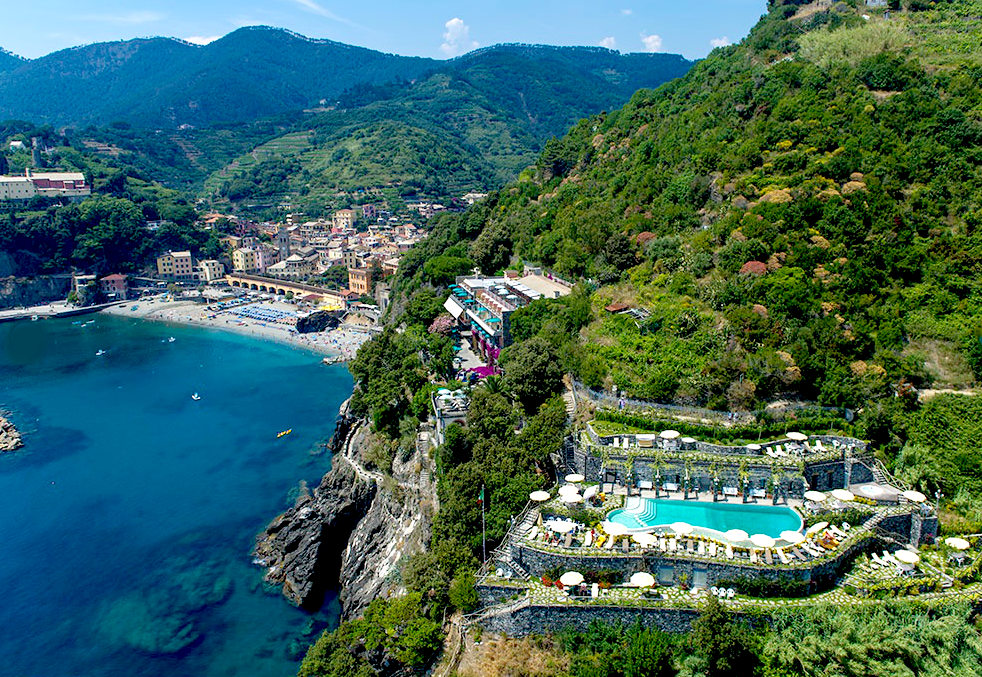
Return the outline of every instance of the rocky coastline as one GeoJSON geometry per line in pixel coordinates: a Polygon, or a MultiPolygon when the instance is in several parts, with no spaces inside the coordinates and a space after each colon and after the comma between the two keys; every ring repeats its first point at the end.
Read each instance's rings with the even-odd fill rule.
{"type": "Polygon", "coordinates": [[[384,475],[365,468],[360,456],[374,442],[366,422],[348,419],[343,408],[330,446],[334,454],[332,467],[313,491],[303,487],[293,507],[275,518],[257,538],[254,553],[256,563],[264,567],[266,584],[277,586],[291,603],[313,611],[319,607],[327,590],[338,587],[343,619],[356,618],[373,599],[398,593],[401,589],[398,573],[403,558],[424,548],[429,539],[431,519],[437,508],[426,434],[422,432],[416,449],[406,460],[394,460],[391,474],[384,475]]]}
{"type": "Polygon", "coordinates": [[[23,443],[21,435],[12,422],[3,416],[0,416],[0,453],[14,451],[22,447],[23,443]]]}

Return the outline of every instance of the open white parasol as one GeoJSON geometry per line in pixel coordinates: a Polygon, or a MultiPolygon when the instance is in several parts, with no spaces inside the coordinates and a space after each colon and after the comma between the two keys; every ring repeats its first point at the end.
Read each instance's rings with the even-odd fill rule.
{"type": "Polygon", "coordinates": [[[573,484],[564,484],[558,490],[560,495],[568,493],[579,493],[579,487],[573,484]]]}
{"type": "Polygon", "coordinates": [[[586,487],[583,492],[583,496],[586,500],[595,496],[599,493],[599,485],[593,485],[586,487]]]}
{"type": "Polygon", "coordinates": [[[670,526],[673,531],[677,534],[683,536],[691,534],[693,530],[693,526],[687,523],[683,522],[673,522],[670,526]]]}
{"type": "Polygon", "coordinates": [[[801,543],[805,540],[805,536],[797,531],[785,530],[787,531],[782,531],[780,535],[781,539],[793,545],[801,543]]]}
{"type": "Polygon", "coordinates": [[[822,492],[810,490],[804,493],[804,497],[806,500],[818,503],[824,502],[827,498],[827,495],[822,492]]]}
{"type": "Polygon", "coordinates": [[[680,432],[673,430],[665,430],[660,433],[660,438],[668,440],[673,440],[679,438],[681,434],[680,432]]]}
{"type": "Polygon", "coordinates": [[[618,536],[625,535],[629,529],[623,525],[615,522],[605,521],[601,523],[601,525],[604,531],[611,536],[618,536]]]}
{"type": "Polygon", "coordinates": [[[565,476],[566,482],[573,483],[583,482],[585,478],[583,474],[576,473],[570,474],[565,476]]]}
{"type": "Polygon", "coordinates": [[[907,550],[897,550],[894,554],[897,560],[905,564],[916,564],[920,561],[920,557],[917,553],[907,550]]]}
{"type": "Polygon", "coordinates": [[[584,581],[583,575],[579,572],[573,571],[569,571],[562,575],[559,580],[565,586],[573,586],[578,585],[584,581]]]}
{"type": "Polygon", "coordinates": [[[549,492],[545,491],[534,491],[529,494],[530,500],[536,502],[542,502],[547,501],[551,498],[549,492]]]}
{"type": "Polygon", "coordinates": [[[738,529],[731,529],[724,534],[729,541],[744,541],[748,539],[750,535],[746,531],[738,529]]]}
{"type": "Polygon", "coordinates": [[[902,492],[902,496],[913,502],[922,503],[926,501],[926,496],[922,493],[918,491],[914,490],[910,490],[902,492]]]}
{"type": "Polygon", "coordinates": [[[753,544],[761,548],[772,548],[775,544],[775,540],[771,537],[765,534],[754,534],[750,539],[753,544]]]}
{"type": "Polygon", "coordinates": [[[577,493],[565,493],[560,496],[560,501],[564,503],[571,504],[580,503],[584,501],[584,497],[577,493]]]}
{"type": "Polygon", "coordinates": [[[820,532],[828,527],[829,523],[826,521],[822,521],[815,524],[809,528],[806,532],[806,536],[810,536],[820,532]]]}
{"type": "Polygon", "coordinates": [[[847,502],[853,501],[855,498],[854,494],[850,491],[845,489],[835,489],[830,492],[830,495],[838,501],[847,502]]]}
{"type": "Polygon", "coordinates": [[[632,535],[632,539],[637,543],[643,547],[652,547],[657,541],[657,537],[650,533],[637,533],[632,535]]]}
{"type": "Polygon", "coordinates": [[[567,533],[576,527],[575,523],[571,521],[549,520],[543,525],[547,528],[558,533],[567,533]]]}
{"type": "Polygon", "coordinates": [[[807,435],[796,431],[787,433],[787,438],[797,442],[801,442],[807,440],[807,435]]]}
{"type": "Polygon", "coordinates": [[[630,585],[637,587],[650,587],[655,584],[655,579],[650,573],[644,572],[637,572],[630,577],[630,585]]]}
{"type": "Polygon", "coordinates": [[[970,543],[965,539],[958,537],[949,537],[944,540],[944,544],[958,551],[966,550],[970,547],[970,543]]]}

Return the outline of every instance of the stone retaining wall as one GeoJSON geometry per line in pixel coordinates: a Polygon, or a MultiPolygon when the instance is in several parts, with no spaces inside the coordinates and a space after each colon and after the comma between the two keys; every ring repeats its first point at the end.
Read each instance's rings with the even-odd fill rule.
{"type": "Polygon", "coordinates": [[[508,615],[492,616],[481,621],[480,625],[487,630],[512,636],[523,636],[557,631],[571,627],[576,630],[585,631],[591,622],[598,620],[606,624],[630,625],[637,620],[645,627],[657,628],[665,632],[682,633],[690,631],[694,620],[699,617],[700,611],[688,609],[640,609],[627,607],[575,606],[537,606],[533,605],[516,610],[508,615]]]}

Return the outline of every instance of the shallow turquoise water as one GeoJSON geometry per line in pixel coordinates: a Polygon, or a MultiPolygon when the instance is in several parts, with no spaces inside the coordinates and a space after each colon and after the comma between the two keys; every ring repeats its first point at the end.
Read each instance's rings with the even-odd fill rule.
{"type": "Polygon", "coordinates": [[[693,526],[720,532],[736,529],[744,530],[749,534],[765,534],[777,540],[783,530],[800,530],[802,520],[792,509],[782,506],[751,504],[738,504],[639,498],[633,498],[624,509],[612,511],[608,517],[610,521],[619,523],[632,530],[643,530],[682,521],[693,526]]]}
{"type": "Polygon", "coordinates": [[[295,674],[303,650],[321,628],[337,621],[336,599],[329,593],[321,613],[310,617],[261,586],[261,571],[249,561],[253,539],[269,519],[287,507],[300,478],[314,485],[331,463],[318,446],[330,433],[339,405],[351,392],[351,379],[345,367],[324,367],[317,355],[224,333],[97,315],[87,327],[64,320],[0,324],[0,409],[8,410],[25,436],[26,449],[0,458],[0,674],[24,677],[63,675],[150,677],[173,675],[276,677],[295,674]],[[288,428],[294,433],[277,441],[276,432],[288,428]]]}

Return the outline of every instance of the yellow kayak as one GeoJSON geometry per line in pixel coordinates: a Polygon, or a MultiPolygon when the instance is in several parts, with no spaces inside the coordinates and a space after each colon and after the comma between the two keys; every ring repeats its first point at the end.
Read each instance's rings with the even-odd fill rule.
{"type": "Polygon", "coordinates": [[[282,437],[288,435],[292,432],[292,429],[288,429],[286,430],[281,432],[277,434],[277,438],[281,438],[282,437]]]}

